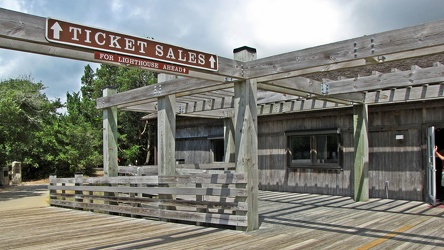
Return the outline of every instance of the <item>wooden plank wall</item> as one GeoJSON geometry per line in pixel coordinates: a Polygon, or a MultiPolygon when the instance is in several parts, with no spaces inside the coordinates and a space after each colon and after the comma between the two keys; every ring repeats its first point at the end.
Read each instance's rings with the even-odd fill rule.
{"type": "Polygon", "coordinates": [[[159,220],[171,220],[180,222],[207,223],[211,225],[221,225],[237,227],[244,227],[248,224],[246,216],[236,215],[236,211],[246,212],[248,208],[245,202],[237,202],[237,198],[246,197],[248,192],[245,188],[246,182],[244,174],[219,171],[219,173],[197,173],[194,169],[194,173],[171,176],[135,176],[101,177],[87,178],[77,174],[75,178],[59,178],[51,175],[49,188],[50,192],[50,205],[85,210],[149,218],[159,220]],[[172,195],[173,199],[158,199],[159,195],[172,195]],[[161,186],[168,183],[169,187],[161,186]]]}
{"type": "Polygon", "coordinates": [[[212,161],[211,145],[212,146],[210,138],[217,136],[221,136],[223,139],[223,121],[218,119],[181,118],[177,119],[176,136],[176,159],[184,160],[182,162],[186,164],[203,163],[211,163],[212,161]]]}
{"type": "MultiPolygon", "coordinates": [[[[325,111],[318,111],[259,117],[258,126],[259,168],[259,188],[263,190],[336,195],[345,196],[353,196],[353,135],[352,108],[342,108],[325,111]],[[341,129],[342,151],[342,170],[287,168],[287,138],[284,131],[298,130],[337,128],[341,129]]],[[[406,103],[401,104],[369,106],[369,147],[370,158],[369,167],[369,193],[371,198],[385,198],[423,201],[424,194],[425,176],[424,168],[425,164],[425,129],[432,125],[444,128],[444,100],[406,103]],[[396,135],[404,135],[404,140],[396,140],[396,135]]],[[[189,161],[205,163],[197,152],[189,161]]],[[[191,122],[182,127],[191,126],[191,122]]],[[[189,153],[185,148],[183,153],[189,153]]]]}
{"type": "Polygon", "coordinates": [[[352,114],[350,109],[337,109],[339,110],[324,112],[310,112],[287,115],[262,117],[259,120],[259,155],[260,189],[263,190],[326,194],[349,196],[351,192],[350,179],[353,162],[352,152],[353,150],[352,129],[352,114]],[[300,168],[287,168],[287,138],[284,131],[301,130],[299,131],[318,129],[331,129],[334,128],[342,128],[341,134],[344,147],[344,163],[343,170],[300,168]]]}

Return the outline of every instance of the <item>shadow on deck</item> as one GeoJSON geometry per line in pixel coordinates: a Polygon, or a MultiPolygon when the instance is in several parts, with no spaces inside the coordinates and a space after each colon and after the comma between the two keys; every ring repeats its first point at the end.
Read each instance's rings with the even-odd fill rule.
{"type": "MultiPolygon", "coordinates": [[[[348,197],[260,191],[260,229],[248,233],[230,230],[139,219],[51,207],[31,207],[23,209],[0,210],[0,222],[2,229],[0,240],[7,249],[23,248],[60,249],[72,248],[83,249],[299,249],[349,249],[436,248],[444,248],[444,208],[432,207],[422,202],[382,199],[371,199],[370,201],[357,203],[348,197]]],[[[0,206],[6,203],[2,197],[6,192],[0,192],[0,206]]],[[[36,194],[41,192],[36,189],[36,194]]]]}

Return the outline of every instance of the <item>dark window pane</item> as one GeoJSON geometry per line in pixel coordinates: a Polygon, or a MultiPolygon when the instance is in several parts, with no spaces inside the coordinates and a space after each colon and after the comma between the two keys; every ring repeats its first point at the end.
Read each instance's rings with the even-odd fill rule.
{"type": "Polygon", "coordinates": [[[316,142],[317,146],[316,150],[317,154],[317,163],[337,163],[338,161],[338,135],[317,135],[316,138],[316,142]]]}
{"type": "Polygon", "coordinates": [[[310,160],[310,137],[308,136],[296,136],[291,138],[291,145],[290,145],[292,152],[292,163],[311,163],[310,160]]]}

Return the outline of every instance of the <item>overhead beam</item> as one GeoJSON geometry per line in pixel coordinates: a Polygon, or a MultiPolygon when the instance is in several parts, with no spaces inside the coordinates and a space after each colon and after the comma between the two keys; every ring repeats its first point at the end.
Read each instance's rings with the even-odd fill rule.
{"type": "Polygon", "coordinates": [[[184,96],[188,93],[189,94],[201,93],[218,89],[223,89],[233,85],[233,83],[220,82],[194,79],[183,78],[168,81],[139,88],[120,93],[110,97],[104,97],[96,99],[96,108],[101,109],[113,106],[123,105],[129,103],[143,101],[152,98],[157,98],[170,95],[177,95],[177,97],[184,96]]]}
{"type": "Polygon", "coordinates": [[[427,84],[419,86],[408,87],[402,88],[396,88],[376,91],[367,93],[365,99],[365,103],[370,104],[386,104],[402,102],[423,101],[427,100],[444,99],[444,83],[438,83],[436,84],[427,84]]]}
{"type": "Polygon", "coordinates": [[[218,110],[212,110],[196,112],[188,113],[181,113],[177,114],[178,116],[191,117],[207,118],[220,119],[225,118],[229,118],[233,117],[233,114],[232,109],[220,109],[218,110]]]}
{"type": "Polygon", "coordinates": [[[306,98],[313,96],[311,95],[313,94],[309,93],[296,89],[283,87],[281,86],[272,85],[264,83],[258,83],[258,84],[257,88],[262,90],[271,91],[279,93],[286,94],[294,96],[298,96],[306,98]]]}
{"type": "MultiPolygon", "coordinates": [[[[364,103],[371,105],[388,104],[392,103],[421,101],[430,100],[444,99],[444,83],[439,83],[420,86],[374,91],[365,93],[355,93],[353,94],[363,95],[364,103]]],[[[354,103],[340,103],[329,101],[328,98],[320,99],[311,99],[301,98],[299,99],[285,99],[266,102],[258,103],[257,108],[258,116],[275,115],[300,112],[350,107],[354,103]]],[[[189,110],[184,113],[178,113],[177,116],[183,116],[209,118],[213,118],[232,117],[233,107],[234,106],[230,105],[219,109],[208,110],[200,112],[196,112],[189,110]]],[[[144,119],[153,119],[157,117],[155,113],[144,116],[144,119]]],[[[177,109],[181,109],[179,104],[177,109]]]]}
{"type": "MultiPolygon", "coordinates": [[[[438,83],[444,82],[444,66],[437,63],[434,67],[426,68],[412,67],[412,70],[404,71],[394,71],[390,73],[378,73],[368,76],[356,78],[337,80],[335,81],[331,80],[324,82],[327,86],[325,94],[317,96],[314,95],[308,98],[322,99],[327,102],[317,101],[310,101],[311,104],[307,106],[308,100],[304,101],[301,105],[302,108],[298,108],[299,103],[294,104],[293,101],[299,96],[307,99],[307,93],[298,91],[297,89],[289,89],[290,85],[284,82],[290,82],[291,78],[284,81],[283,87],[272,84],[257,84],[262,88],[269,90],[267,91],[283,92],[284,94],[269,92],[258,92],[258,107],[261,105],[262,114],[276,114],[277,103],[283,103],[284,112],[296,112],[301,110],[305,110],[313,104],[314,109],[333,107],[337,107],[329,102],[349,105],[356,103],[378,104],[432,99],[438,99],[442,98],[443,90],[443,85],[438,83]],[[264,112],[264,105],[267,107],[272,107],[273,112],[264,112]]],[[[233,109],[232,97],[220,98],[210,96],[200,101],[184,102],[178,97],[178,110],[182,110],[182,113],[190,114],[200,111],[208,111],[222,109],[233,109]]],[[[143,99],[137,103],[137,97],[131,96],[128,99],[134,103],[121,104],[117,107],[121,108],[133,106],[137,104],[134,109],[128,108],[129,110],[142,111],[143,103],[146,102],[147,112],[155,112],[153,106],[147,103],[156,99],[143,99]]],[[[133,91],[139,94],[144,92],[145,87],[133,91]]],[[[223,92],[232,93],[224,90],[223,92]]]]}
{"type": "Polygon", "coordinates": [[[265,58],[245,63],[244,70],[244,74],[247,79],[256,78],[260,81],[267,81],[296,75],[288,75],[288,72],[299,71],[297,75],[333,70],[334,69],[354,67],[373,63],[384,62],[391,60],[399,60],[424,55],[437,53],[442,50],[444,43],[444,20],[434,22],[396,30],[366,36],[292,52],[265,58]],[[261,77],[267,77],[262,80],[261,77]]]}
{"type": "Polygon", "coordinates": [[[313,98],[327,100],[333,102],[344,104],[357,103],[362,103],[364,100],[364,94],[345,94],[325,96],[327,89],[323,89],[327,86],[323,83],[318,81],[303,77],[293,77],[290,78],[258,83],[258,88],[264,90],[272,91],[306,98],[313,98]]]}
{"type": "MultiPolygon", "coordinates": [[[[75,47],[48,42],[45,37],[46,22],[46,18],[0,8],[0,48],[9,49],[45,55],[78,60],[99,63],[103,63],[123,66],[118,63],[94,59],[94,50],[85,48],[75,47]]],[[[222,57],[218,57],[219,66],[219,70],[215,72],[190,68],[189,73],[185,75],[175,72],[168,72],[168,74],[173,74],[202,79],[221,81],[236,80],[236,78],[243,79],[242,72],[242,62],[222,57]]],[[[137,67],[141,69],[158,72],[163,72],[152,68],[137,67]]]]}
{"type": "Polygon", "coordinates": [[[258,89],[266,90],[271,91],[297,96],[306,97],[310,97],[313,95],[322,95],[321,88],[321,83],[317,81],[312,80],[308,78],[300,77],[293,77],[290,78],[272,81],[262,82],[258,82],[258,89]]]}
{"type": "Polygon", "coordinates": [[[326,94],[330,95],[345,94],[352,92],[364,92],[388,89],[418,86],[428,84],[444,82],[444,66],[436,63],[434,67],[425,68],[421,68],[413,66],[412,70],[404,71],[398,71],[387,73],[376,73],[369,76],[338,80],[324,83],[327,87],[328,90],[326,94]]]}

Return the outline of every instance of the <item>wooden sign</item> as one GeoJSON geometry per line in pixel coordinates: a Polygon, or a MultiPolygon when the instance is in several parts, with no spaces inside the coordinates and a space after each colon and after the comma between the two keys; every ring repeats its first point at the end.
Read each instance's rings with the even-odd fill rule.
{"type": "Polygon", "coordinates": [[[159,42],[149,39],[126,35],[63,21],[50,18],[46,18],[46,39],[50,42],[86,48],[139,58],[155,60],[155,61],[212,71],[218,71],[218,58],[216,55],[183,48],[159,42]]]}
{"type": "Polygon", "coordinates": [[[145,59],[141,58],[133,57],[126,56],[113,53],[101,52],[94,52],[94,58],[98,60],[105,61],[114,62],[129,66],[129,65],[146,68],[163,71],[173,72],[183,74],[188,74],[189,72],[188,68],[183,66],[164,63],[145,59]]]}

